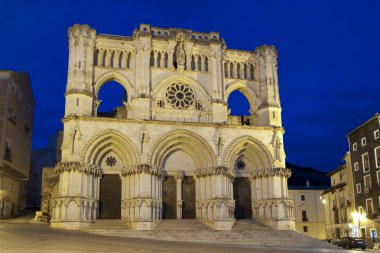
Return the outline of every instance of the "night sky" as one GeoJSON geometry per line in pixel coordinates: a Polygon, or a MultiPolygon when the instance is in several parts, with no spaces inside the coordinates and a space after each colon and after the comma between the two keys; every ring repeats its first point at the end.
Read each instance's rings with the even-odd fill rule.
{"type": "Polygon", "coordinates": [[[130,36],[140,23],[148,23],[153,26],[164,27],[185,28],[203,32],[218,31],[225,40],[229,49],[253,50],[261,44],[274,44],[279,52],[279,82],[282,107],[283,125],[285,129],[285,148],[288,162],[309,166],[326,171],[334,169],[339,165],[349,146],[345,135],[350,131],[380,111],[379,93],[380,89],[379,75],[380,71],[380,1],[328,1],[312,0],[289,1],[282,0],[272,1],[213,1],[98,1],[34,1],[0,0],[0,69],[7,69],[29,73],[36,101],[33,146],[34,150],[45,146],[47,137],[62,128],[61,119],[64,113],[64,96],[67,77],[68,51],[67,28],[76,23],[88,24],[100,33],[130,36]]]}

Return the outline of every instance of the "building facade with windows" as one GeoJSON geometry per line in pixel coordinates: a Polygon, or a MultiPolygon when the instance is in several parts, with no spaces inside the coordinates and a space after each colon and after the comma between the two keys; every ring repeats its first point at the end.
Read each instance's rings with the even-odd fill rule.
{"type": "Polygon", "coordinates": [[[326,189],[326,186],[310,186],[309,181],[308,184],[302,187],[289,186],[289,196],[293,199],[294,203],[294,210],[296,231],[298,232],[321,240],[326,239],[325,218],[324,212],[324,208],[321,196],[322,192],[326,189]]]}
{"type": "Polygon", "coordinates": [[[380,114],[379,113],[352,131],[347,136],[350,150],[353,178],[353,183],[355,194],[356,211],[367,219],[367,226],[361,225],[358,232],[361,236],[371,238],[374,232],[376,235],[379,228],[380,214],[380,133],[380,114]]]}
{"type": "Polygon", "coordinates": [[[351,164],[350,154],[348,151],[343,158],[344,164],[328,174],[331,180],[331,187],[322,193],[322,199],[324,207],[325,216],[326,234],[326,239],[339,239],[345,236],[355,236],[355,230],[354,226],[358,226],[358,221],[355,216],[355,200],[353,182],[351,164]]]}
{"type": "Polygon", "coordinates": [[[87,25],[75,25],[69,29],[69,61],[62,149],[62,162],[55,165],[55,172],[59,174],[58,195],[50,200],[51,222],[53,227],[74,228],[87,226],[99,219],[119,219],[127,223],[134,229],[151,230],[163,219],[197,219],[216,229],[231,229],[236,219],[243,218],[258,219],[277,229],[294,229],[293,200],[288,196],[287,179],[291,173],[285,166],[285,157],[277,69],[277,50],[272,46],[262,45],[253,51],[229,50],[218,32],[204,33],[183,29],[160,28],[142,24],[129,36],[101,35],[87,25]],[[98,108],[102,102],[98,96],[102,86],[111,81],[116,81],[124,88],[123,105],[117,108],[112,115],[98,114],[98,108]],[[250,105],[250,116],[242,117],[229,115],[228,96],[237,90],[244,94],[250,105]]]}
{"type": "Polygon", "coordinates": [[[24,206],[25,198],[25,192],[24,187],[29,174],[31,157],[32,141],[33,119],[34,109],[35,103],[28,75],[26,73],[3,70],[0,70],[0,165],[0,219],[10,217],[17,214],[24,206]]]}

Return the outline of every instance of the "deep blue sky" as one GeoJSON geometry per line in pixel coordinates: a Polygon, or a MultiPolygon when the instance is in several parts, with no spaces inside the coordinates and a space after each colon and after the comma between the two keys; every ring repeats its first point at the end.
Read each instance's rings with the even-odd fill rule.
{"type": "Polygon", "coordinates": [[[76,23],[87,23],[101,33],[121,35],[131,35],[132,31],[142,23],[149,23],[154,26],[186,28],[202,32],[219,31],[230,49],[254,50],[256,46],[263,44],[273,44],[278,48],[280,89],[283,112],[283,124],[286,131],[285,138],[285,146],[288,162],[310,166],[323,170],[331,170],[341,163],[342,158],[348,147],[345,134],[374,115],[380,108],[379,92],[380,84],[378,76],[380,72],[380,1],[330,1],[311,0],[289,1],[282,0],[244,1],[189,1],[98,1],[34,1],[0,0],[0,51],[0,69],[23,70],[30,74],[36,102],[34,133],[34,149],[45,146],[47,136],[62,127],[60,120],[64,112],[64,96],[67,74],[68,51],[67,38],[67,28],[76,23]]]}

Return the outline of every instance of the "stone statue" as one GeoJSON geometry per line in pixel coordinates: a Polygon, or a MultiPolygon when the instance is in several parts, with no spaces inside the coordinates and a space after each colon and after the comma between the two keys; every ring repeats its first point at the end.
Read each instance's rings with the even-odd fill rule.
{"type": "Polygon", "coordinates": [[[184,46],[185,36],[183,32],[182,31],[178,32],[178,33],[176,38],[178,43],[176,54],[176,57],[177,65],[181,65],[184,66],[185,64],[186,59],[185,58],[185,53],[184,46]]]}

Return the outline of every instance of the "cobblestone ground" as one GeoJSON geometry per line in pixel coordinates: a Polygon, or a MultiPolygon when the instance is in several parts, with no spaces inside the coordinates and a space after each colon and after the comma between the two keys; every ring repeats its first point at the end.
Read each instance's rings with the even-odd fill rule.
{"type": "Polygon", "coordinates": [[[264,252],[335,252],[345,252],[341,250],[332,251],[328,250],[293,249],[287,248],[288,249],[273,248],[269,246],[257,247],[250,247],[239,245],[223,245],[192,243],[172,242],[151,240],[100,236],[78,231],[72,231],[53,229],[46,224],[38,223],[32,223],[21,220],[16,221],[12,220],[2,220],[0,223],[0,252],[5,253],[23,252],[30,253],[59,252],[57,253],[76,252],[146,252],[166,252],[164,253],[177,252],[185,253],[190,252],[195,252],[199,253],[204,252],[211,253],[216,252],[220,253],[229,252],[264,252]]]}

